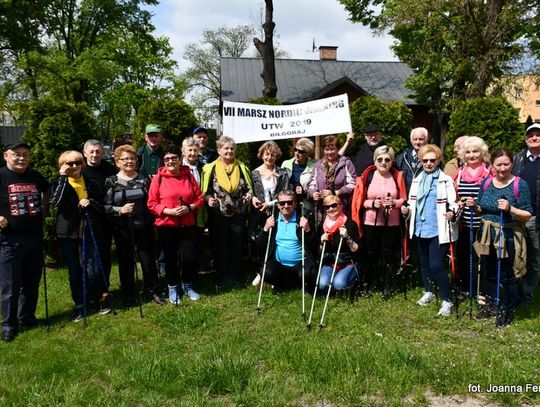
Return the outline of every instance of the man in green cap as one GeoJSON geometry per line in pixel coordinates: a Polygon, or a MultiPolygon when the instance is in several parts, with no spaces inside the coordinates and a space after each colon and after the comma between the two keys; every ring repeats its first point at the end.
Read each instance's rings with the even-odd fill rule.
{"type": "Polygon", "coordinates": [[[157,173],[158,168],[164,165],[163,160],[163,149],[160,145],[163,138],[162,130],[160,126],[156,124],[148,124],[145,129],[145,133],[144,137],[146,144],[137,150],[138,162],[138,172],[151,178],[157,173]]]}

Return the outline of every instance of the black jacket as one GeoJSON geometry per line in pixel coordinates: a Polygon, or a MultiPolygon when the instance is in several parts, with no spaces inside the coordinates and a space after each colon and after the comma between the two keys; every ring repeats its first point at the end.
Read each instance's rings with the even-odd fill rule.
{"type": "MultiPolygon", "coordinates": [[[[50,200],[50,204],[58,208],[58,214],[55,227],[57,237],[62,238],[70,238],[74,239],[78,238],[82,220],[85,218],[85,213],[88,213],[92,219],[103,215],[104,211],[103,205],[100,199],[100,195],[101,187],[95,182],[83,176],[85,183],[90,204],[89,207],[82,210],[79,207],[79,199],[75,190],[69,183],[67,176],[61,176],[53,182],[50,200]]],[[[100,222],[93,222],[93,231],[95,235],[100,234],[100,222]]]]}

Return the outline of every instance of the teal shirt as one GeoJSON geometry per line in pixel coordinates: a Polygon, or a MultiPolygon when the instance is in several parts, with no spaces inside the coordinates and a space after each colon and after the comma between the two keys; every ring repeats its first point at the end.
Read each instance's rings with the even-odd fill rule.
{"type": "Polygon", "coordinates": [[[285,266],[292,267],[298,264],[302,259],[302,254],[301,245],[298,239],[296,232],[297,225],[296,220],[296,213],[294,213],[287,223],[280,213],[277,220],[277,227],[275,259],[285,266]]]}

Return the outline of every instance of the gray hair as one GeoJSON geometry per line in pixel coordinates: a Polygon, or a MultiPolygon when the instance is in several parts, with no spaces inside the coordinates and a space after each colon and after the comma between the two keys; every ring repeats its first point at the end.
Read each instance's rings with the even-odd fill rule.
{"type": "Polygon", "coordinates": [[[198,148],[198,144],[194,137],[190,136],[183,139],[182,144],[182,149],[196,145],[198,148]]]}
{"type": "Polygon", "coordinates": [[[231,144],[235,149],[236,145],[234,139],[228,136],[222,135],[217,141],[216,143],[217,149],[221,149],[225,144],[231,144]]]}
{"type": "Polygon", "coordinates": [[[307,154],[310,158],[313,154],[314,148],[314,143],[309,138],[303,137],[298,140],[295,145],[295,148],[299,148],[302,149],[307,152],[307,154]]]}
{"type": "Polygon", "coordinates": [[[388,155],[393,162],[395,159],[395,153],[392,147],[386,145],[382,145],[375,149],[373,156],[373,161],[375,162],[378,156],[379,156],[383,154],[388,154],[388,155]]]}
{"type": "Polygon", "coordinates": [[[475,136],[468,136],[462,143],[459,151],[458,156],[461,162],[465,162],[465,154],[467,150],[473,147],[478,149],[481,153],[482,161],[485,163],[489,163],[490,159],[489,148],[488,146],[482,138],[475,136]]]}
{"type": "Polygon", "coordinates": [[[100,146],[103,150],[103,143],[100,141],[96,139],[89,139],[84,143],[83,148],[84,151],[87,147],[100,146]]]}
{"type": "Polygon", "coordinates": [[[413,129],[412,128],[410,135],[410,139],[412,142],[412,138],[415,133],[420,132],[422,133],[426,142],[426,144],[429,140],[429,133],[427,129],[423,127],[418,127],[413,129]]]}

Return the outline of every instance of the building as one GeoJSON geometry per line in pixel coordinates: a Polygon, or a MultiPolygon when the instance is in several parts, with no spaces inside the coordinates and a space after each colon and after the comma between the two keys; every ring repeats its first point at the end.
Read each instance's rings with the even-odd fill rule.
{"type": "Polygon", "coordinates": [[[508,79],[505,89],[504,95],[513,106],[519,110],[519,119],[521,123],[525,123],[529,117],[529,115],[534,122],[540,122],[540,78],[536,75],[518,75],[508,79]]]}
{"type": "MultiPolygon", "coordinates": [[[[422,126],[430,128],[432,120],[426,106],[420,105],[413,99],[411,91],[405,87],[405,82],[413,72],[405,63],[394,62],[337,61],[337,47],[320,46],[318,60],[275,59],[276,80],[278,89],[277,98],[285,105],[305,102],[346,93],[349,99],[349,103],[353,103],[358,97],[369,95],[385,101],[401,101],[413,111],[412,127],[422,126]]],[[[260,75],[262,71],[262,60],[258,58],[231,58],[223,57],[221,61],[221,101],[245,102],[262,97],[263,80],[260,75]]]]}

